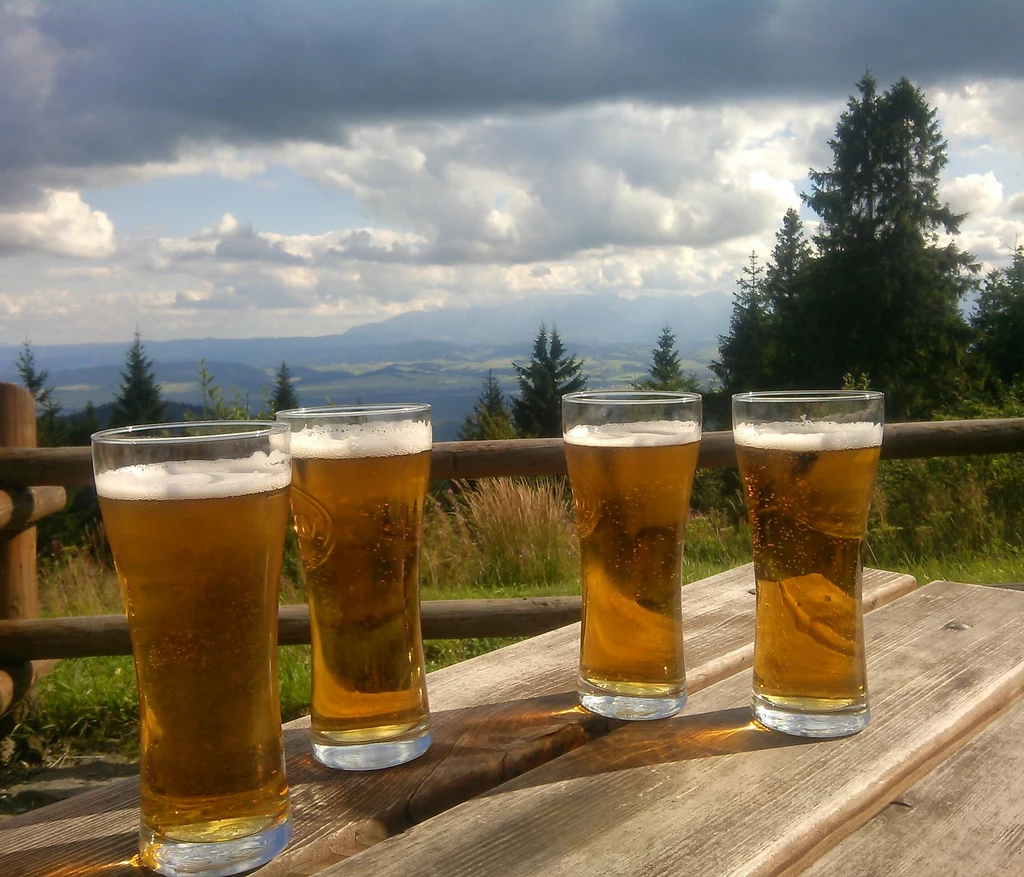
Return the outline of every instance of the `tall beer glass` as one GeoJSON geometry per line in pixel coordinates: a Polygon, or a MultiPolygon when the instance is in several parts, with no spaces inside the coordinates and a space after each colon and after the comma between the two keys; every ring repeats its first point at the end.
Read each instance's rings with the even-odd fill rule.
{"type": "Polygon", "coordinates": [[[565,395],[562,401],[563,434],[569,475],[575,504],[582,562],[583,609],[578,690],[582,706],[595,713],[621,719],[641,720],[663,718],[677,713],[686,702],[681,605],[681,571],[684,531],[701,436],[701,396],[690,393],[638,392],[590,392],[565,395]]]}
{"type": "Polygon", "coordinates": [[[768,727],[798,736],[835,737],[856,733],[869,723],[861,598],[863,541],[883,433],[883,394],[876,392],[795,391],[739,394],[733,397],[734,439],[753,541],[757,599],[752,711],[757,720],[768,727]]]}
{"type": "Polygon", "coordinates": [[[311,622],[312,652],[311,742],[315,759],[331,768],[354,770],[378,769],[403,763],[422,755],[431,741],[420,618],[419,559],[424,503],[429,478],[432,437],[429,405],[358,405],[281,411],[276,417],[291,426],[295,473],[290,497],[304,567],[311,622]]]}
{"type": "Polygon", "coordinates": [[[95,478],[104,523],[121,584],[130,631],[140,699],[141,773],[140,861],[144,866],[167,875],[229,875],[265,864],[284,848],[292,832],[284,765],[277,668],[277,606],[291,475],[288,430],[276,423],[224,422],[131,427],[100,432],[92,437],[95,478]]]}

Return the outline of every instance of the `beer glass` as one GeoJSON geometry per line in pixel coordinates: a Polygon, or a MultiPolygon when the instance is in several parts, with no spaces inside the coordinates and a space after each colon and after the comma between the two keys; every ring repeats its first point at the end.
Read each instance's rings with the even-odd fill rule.
{"type": "Polygon", "coordinates": [[[268,862],[285,847],[292,833],[283,751],[277,671],[277,615],[280,572],[287,521],[291,465],[288,428],[276,423],[216,422],[129,427],[98,432],[91,438],[96,488],[125,603],[139,691],[141,750],[140,864],[165,875],[227,875],[246,871],[268,862]]]}
{"type": "Polygon", "coordinates": [[[581,704],[594,713],[621,719],[639,720],[663,718],[677,713],[686,702],[681,605],[681,571],[684,531],[701,436],[701,396],[690,393],[608,391],[568,394],[562,400],[563,437],[578,526],[582,570],[583,606],[578,690],[581,704]]]}
{"type": "Polygon", "coordinates": [[[848,391],[791,391],[733,395],[733,428],[738,462],[752,536],[756,583],[756,620],[752,712],[762,725],[790,734],[812,737],[838,737],[858,732],[869,723],[861,598],[863,541],[883,433],[883,393],[848,391]]]}
{"type": "Polygon", "coordinates": [[[276,417],[290,426],[295,470],[291,493],[294,523],[302,555],[310,611],[312,650],[311,744],[314,757],[322,764],[336,769],[369,770],[402,764],[421,755],[431,743],[419,601],[419,557],[425,497],[429,478],[432,437],[429,405],[352,405],[279,411],[276,417]]]}

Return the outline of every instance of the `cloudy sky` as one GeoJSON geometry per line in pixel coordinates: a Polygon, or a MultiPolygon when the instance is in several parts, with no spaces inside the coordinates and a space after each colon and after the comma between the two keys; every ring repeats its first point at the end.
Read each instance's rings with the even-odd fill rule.
{"type": "Polygon", "coordinates": [[[347,0],[178,2],[142,0],[0,0],[0,342],[125,341],[138,324],[147,339],[328,334],[410,310],[566,292],[679,295],[731,290],[749,251],[769,249],[783,214],[807,188],[807,171],[829,166],[828,139],[857,79],[869,67],[883,88],[905,74],[925,91],[950,145],[942,192],[955,209],[971,213],[960,242],[989,267],[1003,264],[1024,232],[1024,8],[1020,0],[850,0],[620,0],[347,0]]]}

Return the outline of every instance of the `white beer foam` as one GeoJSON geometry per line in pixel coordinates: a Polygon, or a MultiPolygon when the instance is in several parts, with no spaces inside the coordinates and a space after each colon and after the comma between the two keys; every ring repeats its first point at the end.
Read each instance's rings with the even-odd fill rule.
{"type": "Polygon", "coordinates": [[[313,459],[347,459],[374,458],[409,455],[431,450],[432,444],[432,429],[429,423],[405,421],[401,422],[373,422],[360,424],[340,423],[316,425],[291,434],[291,453],[294,458],[313,459]]]}
{"type": "Polygon", "coordinates": [[[670,421],[664,420],[621,424],[613,423],[594,425],[577,424],[564,434],[564,443],[581,446],[626,448],[667,446],[687,444],[699,441],[701,437],[701,425],[694,421],[670,421]]]}
{"type": "Polygon", "coordinates": [[[224,498],[255,494],[288,487],[291,482],[291,461],[287,454],[275,450],[269,453],[257,452],[248,458],[210,461],[198,460],[141,464],[123,467],[97,474],[95,478],[98,494],[104,498],[124,500],[167,500],[224,498]]]}
{"type": "Polygon", "coordinates": [[[840,423],[836,422],[792,421],[763,424],[739,423],[734,428],[734,440],[736,445],[761,449],[784,450],[798,452],[810,452],[832,450],[848,450],[881,446],[884,428],[879,424],[867,422],[840,423]]]}

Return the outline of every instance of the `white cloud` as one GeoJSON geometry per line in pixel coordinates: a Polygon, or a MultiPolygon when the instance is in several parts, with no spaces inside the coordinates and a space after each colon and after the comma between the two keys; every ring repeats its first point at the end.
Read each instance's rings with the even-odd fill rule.
{"type": "Polygon", "coordinates": [[[521,263],[562,258],[614,246],[709,246],[761,231],[779,221],[786,208],[800,203],[793,181],[803,177],[811,161],[825,160],[818,145],[838,105],[802,105],[774,102],[699,108],[659,106],[624,102],[525,116],[488,117],[445,124],[413,122],[360,126],[347,130],[344,144],[293,143],[282,149],[281,160],[305,174],[313,183],[342,189],[383,222],[414,231],[419,237],[412,259],[443,264],[476,263],[521,263]]]}
{"type": "Polygon", "coordinates": [[[1000,207],[1003,197],[1003,186],[996,178],[994,173],[990,171],[985,174],[972,174],[954,179],[942,187],[941,196],[947,200],[953,210],[958,213],[979,214],[986,214],[994,212],[1000,207]]]}
{"type": "Polygon", "coordinates": [[[974,255],[981,263],[985,270],[1006,265],[1010,260],[1015,247],[1024,241],[1024,221],[998,215],[991,215],[977,218],[964,224],[958,242],[959,246],[974,255]]]}
{"type": "Polygon", "coordinates": [[[969,82],[955,89],[936,89],[930,96],[942,116],[943,132],[950,141],[980,148],[987,147],[1002,151],[1024,154],[1024,103],[1021,99],[1021,79],[1016,78],[969,82]]]}
{"type": "Polygon", "coordinates": [[[57,255],[87,258],[101,258],[111,256],[116,249],[113,223],[103,211],[94,211],[83,199],[79,192],[47,190],[45,194],[45,203],[38,208],[0,214],[0,256],[29,251],[39,251],[57,255]]]}

